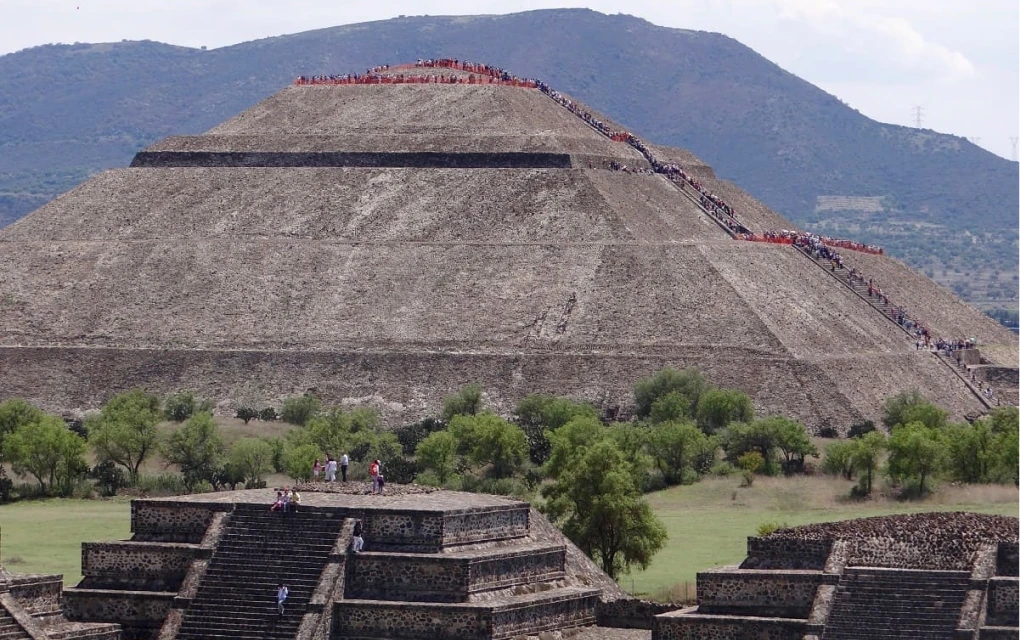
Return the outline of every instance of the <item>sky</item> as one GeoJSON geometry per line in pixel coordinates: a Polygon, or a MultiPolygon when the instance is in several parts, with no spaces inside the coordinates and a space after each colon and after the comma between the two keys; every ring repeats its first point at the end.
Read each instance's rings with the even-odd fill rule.
{"type": "Polygon", "coordinates": [[[787,70],[833,94],[867,116],[883,122],[914,126],[920,106],[922,127],[965,137],[1004,158],[1017,159],[1014,140],[1020,133],[1020,4],[1015,0],[523,0],[375,0],[368,2],[349,0],[0,0],[0,54],[49,43],[98,42],[146,39],[186,46],[215,48],[250,40],[332,26],[414,15],[502,14],[541,8],[584,7],[610,14],[626,13],[662,26],[719,32],[739,40],[787,70]]]}

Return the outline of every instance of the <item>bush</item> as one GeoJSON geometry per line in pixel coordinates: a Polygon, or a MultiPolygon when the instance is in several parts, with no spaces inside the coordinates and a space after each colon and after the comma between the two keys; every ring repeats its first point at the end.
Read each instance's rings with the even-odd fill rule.
{"type": "Polygon", "coordinates": [[[259,419],[259,412],[253,408],[249,407],[242,407],[237,410],[235,418],[242,419],[246,426],[251,420],[259,419]]]}
{"type": "Polygon", "coordinates": [[[101,495],[105,497],[111,497],[116,495],[118,490],[126,485],[127,481],[124,471],[112,461],[108,460],[94,466],[89,475],[96,481],[96,485],[99,489],[101,495]]]}
{"type": "MultiPolygon", "coordinates": [[[[279,473],[286,471],[285,453],[286,444],[283,438],[276,437],[267,437],[262,438],[272,449],[272,468],[274,472],[279,473]]],[[[311,462],[309,468],[309,474],[311,469],[311,462]]]]}
{"type": "Polygon", "coordinates": [[[788,524],[785,522],[780,522],[768,521],[760,524],[757,528],[757,535],[761,537],[767,536],[778,530],[788,528],[788,524]]]}
{"type": "Polygon", "coordinates": [[[714,476],[727,477],[737,472],[737,468],[727,461],[718,461],[710,467],[709,474],[714,476]]]}
{"type": "Polygon", "coordinates": [[[818,437],[829,439],[834,439],[839,437],[838,431],[834,427],[828,426],[824,426],[819,429],[818,433],[818,437]]]}
{"type": "Polygon", "coordinates": [[[757,451],[748,451],[739,456],[737,460],[737,464],[740,468],[753,474],[757,473],[765,467],[765,458],[757,451]]]}
{"type": "Polygon", "coordinates": [[[387,483],[408,484],[414,482],[416,477],[420,471],[420,467],[416,461],[400,456],[387,458],[383,474],[387,483]]]}
{"type": "Polygon", "coordinates": [[[181,474],[168,472],[156,475],[139,475],[135,485],[138,490],[146,494],[153,495],[181,495],[189,493],[189,489],[186,484],[181,474]]]}
{"type": "Polygon", "coordinates": [[[314,462],[320,455],[319,449],[315,446],[310,444],[289,446],[284,449],[282,454],[283,464],[281,469],[286,471],[287,475],[296,481],[309,481],[312,477],[314,462]]]}
{"type": "Polygon", "coordinates": [[[467,415],[472,416],[477,414],[483,409],[482,400],[482,389],[480,385],[476,384],[469,384],[464,387],[456,394],[445,399],[443,404],[442,417],[444,422],[449,422],[454,416],[461,415],[467,415]]]}
{"type": "Polygon", "coordinates": [[[741,487],[751,487],[753,484],[755,478],[755,474],[749,470],[745,469],[741,471],[742,480],[741,487]]]}
{"type": "Polygon", "coordinates": [[[188,419],[196,412],[206,412],[211,413],[213,408],[211,403],[207,401],[197,401],[192,393],[185,391],[168,396],[164,402],[164,407],[163,412],[165,419],[178,422],[182,422],[188,419]]]}
{"type": "Polygon", "coordinates": [[[852,424],[847,436],[850,438],[855,438],[860,437],[869,432],[875,431],[875,426],[872,420],[866,420],[852,424]]]}
{"type": "Polygon", "coordinates": [[[420,443],[431,434],[445,429],[446,424],[439,420],[432,418],[427,418],[418,422],[412,423],[398,428],[393,431],[403,450],[403,454],[408,456],[414,455],[417,448],[420,443]]]}
{"type": "Polygon", "coordinates": [[[268,421],[266,422],[276,421],[279,417],[275,408],[269,407],[262,409],[259,413],[258,419],[262,421],[268,421]]]}
{"type": "Polygon", "coordinates": [[[657,400],[674,392],[686,400],[690,412],[696,411],[701,395],[708,386],[700,373],[694,369],[686,369],[682,372],[672,368],[665,368],[649,378],[640,379],[634,386],[635,404],[635,410],[637,417],[642,418],[648,417],[651,413],[653,405],[657,400]]]}
{"type": "Polygon", "coordinates": [[[281,419],[285,422],[299,426],[303,426],[318,414],[321,408],[321,404],[317,397],[308,394],[298,397],[294,397],[284,400],[281,413],[281,419]]]}
{"type": "Polygon", "coordinates": [[[724,389],[710,389],[701,394],[696,413],[698,427],[710,435],[724,428],[733,422],[750,423],[754,418],[754,411],[750,396],[740,391],[724,389]]]}

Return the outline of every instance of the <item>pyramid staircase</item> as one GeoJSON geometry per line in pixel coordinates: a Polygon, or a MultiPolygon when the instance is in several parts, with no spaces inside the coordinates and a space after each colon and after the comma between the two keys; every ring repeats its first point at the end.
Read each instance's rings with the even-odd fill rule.
{"type": "Polygon", "coordinates": [[[877,640],[950,640],[954,638],[960,614],[970,586],[970,571],[913,571],[909,570],[856,567],[847,567],[840,578],[833,603],[821,640],[856,640],[867,637],[877,640]]]}
{"type": "Polygon", "coordinates": [[[187,608],[177,638],[192,640],[220,637],[224,638],[280,640],[295,637],[313,594],[340,536],[343,519],[333,512],[302,512],[283,514],[271,512],[263,505],[239,505],[230,515],[225,531],[210,559],[196,595],[187,608]],[[277,616],[276,591],[281,582],[290,589],[284,616],[277,616]]]}
{"type": "Polygon", "coordinates": [[[112,624],[84,623],[70,620],[65,617],[62,597],[63,575],[11,575],[0,572],[0,640],[120,640],[122,636],[119,626],[112,624]]]}

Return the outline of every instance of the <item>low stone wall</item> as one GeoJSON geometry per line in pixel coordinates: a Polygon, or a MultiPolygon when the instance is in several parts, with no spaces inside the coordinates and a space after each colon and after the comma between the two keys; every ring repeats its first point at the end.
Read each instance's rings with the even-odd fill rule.
{"type": "Polygon", "coordinates": [[[593,591],[579,597],[575,593],[556,598],[543,598],[539,601],[502,606],[497,608],[492,612],[490,622],[492,640],[499,640],[526,635],[536,635],[545,631],[566,629],[595,624],[598,599],[598,592],[593,591]]]}
{"type": "Polygon", "coordinates": [[[681,605],[642,600],[634,598],[621,598],[616,600],[605,602],[599,601],[596,608],[597,620],[598,625],[604,627],[652,630],[655,616],[664,613],[679,610],[681,605]]]}
{"type": "Polygon", "coordinates": [[[403,639],[455,638],[466,640],[488,638],[487,613],[484,609],[462,605],[420,604],[411,606],[395,603],[341,601],[334,604],[331,638],[365,637],[403,639]]]}
{"type": "Polygon", "coordinates": [[[453,545],[484,541],[496,540],[526,536],[529,530],[529,505],[525,504],[456,513],[447,512],[444,516],[443,545],[453,545]]]}
{"type": "Polygon", "coordinates": [[[751,618],[699,615],[693,610],[684,610],[678,612],[656,616],[652,636],[652,640],[748,640],[802,640],[807,628],[806,621],[783,619],[751,618]]]}
{"type": "Polygon", "coordinates": [[[452,153],[448,152],[230,152],[196,151],[183,152],[173,151],[144,151],[136,154],[130,166],[135,168],[144,167],[374,167],[401,168],[454,168],[461,169],[484,168],[546,168],[567,169],[572,167],[571,158],[568,154],[536,152],[500,152],[496,153],[474,152],[452,153]]]}
{"type": "Polygon", "coordinates": [[[463,512],[407,511],[390,511],[379,509],[351,512],[349,516],[363,519],[366,550],[377,551],[383,550],[434,553],[444,547],[484,541],[493,541],[525,536],[528,531],[529,507],[524,504],[497,508],[469,510],[463,512]]]}
{"type": "Polygon", "coordinates": [[[974,552],[961,542],[957,544],[947,542],[937,545],[923,545],[911,540],[900,540],[886,536],[877,536],[861,540],[851,542],[851,547],[849,564],[855,566],[940,570],[968,571],[972,568],[974,552]]]}
{"type": "Polygon", "coordinates": [[[394,600],[417,602],[465,602],[473,592],[554,579],[562,576],[565,560],[565,548],[561,546],[546,549],[501,552],[494,550],[483,557],[410,554],[362,554],[351,556],[348,560],[347,598],[394,600]]]}
{"type": "Polygon", "coordinates": [[[197,543],[201,541],[214,514],[219,511],[230,511],[234,506],[230,504],[198,504],[190,502],[132,500],[131,505],[131,529],[134,541],[182,542],[197,543]]]}
{"type": "Polygon", "coordinates": [[[1016,576],[1020,575],[1020,545],[1015,542],[999,542],[997,550],[996,567],[996,575],[1001,576],[1016,576]]]}
{"type": "Polygon", "coordinates": [[[740,565],[740,569],[781,569],[804,570],[823,570],[834,543],[834,539],[809,539],[774,537],[752,537],[747,538],[748,557],[740,565]]]}
{"type": "Polygon", "coordinates": [[[1016,626],[1020,615],[1020,583],[1016,577],[996,577],[989,580],[987,595],[987,611],[986,624],[990,626],[1016,626]]]}
{"type": "Polygon", "coordinates": [[[20,575],[12,576],[7,584],[8,591],[22,609],[32,615],[59,611],[62,605],[63,576],[58,574],[52,575],[20,575]]]}
{"type": "Polygon", "coordinates": [[[697,573],[698,613],[795,618],[808,618],[819,586],[824,583],[835,583],[839,576],[813,571],[776,570],[742,570],[731,567],[697,573]]]}
{"type": "Polygon", "coordinates": [[[190,568],[192,561],[203,553],[208,556],[208,551],[191,544],[146,542],[125,542],[93,543],[87,542],[82,544],[82,567],[84,581],[80,586],[91,588],[118,588],[155,591],[176,591],[190,568]]]}
{"type": "Polygon", "coordinates": [[[171,609],[175,593],[169,592],[125,591],[82,589],[72,588],[64,591],[64,614],[70,620],[84,622],[116,622],[122,625],[126,637],[137,637],[141,635],[156,635],[171,609]]]}

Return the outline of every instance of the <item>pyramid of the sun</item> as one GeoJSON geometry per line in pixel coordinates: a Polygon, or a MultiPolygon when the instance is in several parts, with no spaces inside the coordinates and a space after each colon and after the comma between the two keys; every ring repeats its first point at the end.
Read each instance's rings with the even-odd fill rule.
{"type": "MultiPolygon", "coordinates": [[[[916,345],[899,327],[792,247],[735,240],[662,175],[606,170],[611,161],[637,168],[648,164],[633,146],[608,139],[539,90],[498,85],[394,84],[388,85],[291,86],[201,136],[170,137],[141,152],[129,168],[104,172],[0,232],[0,396],[23,396],[52,409],[92,408],[116,391],[141,385],[160,393],[189,388],[218,402],[263,405],[312,389],[327,402],[371,402],[407,420],[435,411],[442,397],[468,382],[481,382],[496,408],[506,411],[528,392],[556,393],[626,407],[632,382],[664,366],[697,367],[714,383],[749,391],[761,412],[793,414],[811,425],[844,426],[877,413],[883,397],[916,388],[959,415],[987,408],[957,372],[916,345]]],[[[888,258],[854,253],[851,260],[940,337],[977,337],[985,358],[1016,366],[1016,337],[919,274],[888,258]]],[[[684,151],[656,148],[733,204],[751,231],[794,227],[684,151]]]]}

